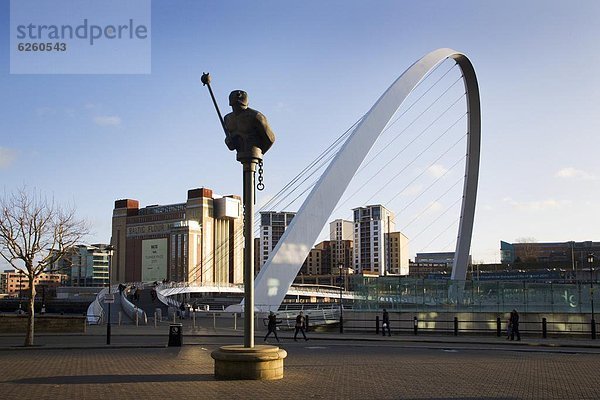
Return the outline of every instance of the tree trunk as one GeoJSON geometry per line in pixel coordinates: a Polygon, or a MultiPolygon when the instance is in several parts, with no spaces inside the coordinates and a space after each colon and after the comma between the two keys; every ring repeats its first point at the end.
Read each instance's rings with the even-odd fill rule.
{"type": "Polygon", "coordinates": [[[34,307],[36,291],[35,290],[34,280],[36,279],[31,274],[28,278],[29,284],[28,293],[29,291],[28,312],[28,316],[27,331],[24,346],[33,346],[34,342],[34,307]]]}

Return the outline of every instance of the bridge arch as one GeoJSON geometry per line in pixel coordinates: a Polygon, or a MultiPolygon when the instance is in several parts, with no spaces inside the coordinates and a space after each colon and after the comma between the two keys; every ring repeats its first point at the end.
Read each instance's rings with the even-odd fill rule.
{"type": "Polygon", "coordinates": [[[479,170],[481,124],[479,91],[475,71],[471,62],[464,54],[448,48],[442,48],[427,54],[408,68],[382,95],[360,122],[321,176],[281,238],[255,280],[255,308],[259,311],[277,310],[303,263],[349,183],[379,136],[396,111],[419,83],[423,80],[430,71],[447,59],[452,58],[460,66],[466,91],[468,120],[467,158],[463,191],[463,199],[454,262],[451,279],[456,280],[464,280],[466,276],[473,226],[479,170]]]}

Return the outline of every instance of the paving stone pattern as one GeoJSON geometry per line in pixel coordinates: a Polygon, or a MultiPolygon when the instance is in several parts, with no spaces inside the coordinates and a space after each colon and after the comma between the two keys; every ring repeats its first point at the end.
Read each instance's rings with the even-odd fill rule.
{"type": "Polygon", "coordinates": [[[0,399],[128,399],[137,400],[162,399],[416,399],[600,399],[599,379],[600,357],[596,354],[580,354],[512,351],[409,348],[377,343],[373,344],[310,342],[284,345],[289,354],[285,364],[285,378],[278,381],[216,381],[213,376],[213,362],[209,353],[218,346],[214,344],[185,346],[181,348],[39,350],[7,350],[0,352],[0,399]]]}

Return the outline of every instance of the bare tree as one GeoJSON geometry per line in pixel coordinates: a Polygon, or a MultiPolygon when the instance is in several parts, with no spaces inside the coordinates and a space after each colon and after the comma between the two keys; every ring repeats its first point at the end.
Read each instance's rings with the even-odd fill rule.
{"type": "Polygon", "coordinates": [[[36,292],[35,287],[36,278],[64,256],[72,246],[82,239],[88,232],[87,224],[82,220],[76,219],[74,207],[62,207],[42,196],[35,190],[28,190],[24,187],[11,194],[4,194],[0,199],[0,255],[16,269],[23,272],[27,277],[29,285],[28,320],[25,346],[33,346],[34,338],[34,305],[36,292]]]}

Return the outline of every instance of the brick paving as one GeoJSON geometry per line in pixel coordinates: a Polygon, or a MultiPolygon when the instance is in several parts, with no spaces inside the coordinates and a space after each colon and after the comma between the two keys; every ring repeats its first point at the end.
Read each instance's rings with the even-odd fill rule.
{"type": "Polygon", "coordinates": [[[598,375],[600,356],[584,352],[522,352],[520,345],[500,351],[495,348],[468,349],[442,343],[442,348],[411,348],[398,341],[328,341],[315,338],[308,342],[285,341],[282,345],[288,352],[284,379],[279,381],[216,381],[213,377],[213,362],[209,353],[222,344],[227,344],[240,338],[207,338],[202,343],[176,348],[116,348],[6,350],[0,351],[0,398],[5,399],[232,399],[559,399],[600,399],[598,375]]]}

